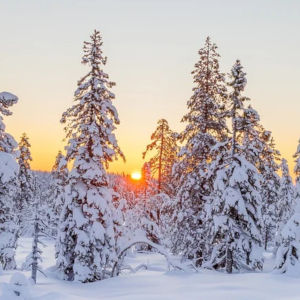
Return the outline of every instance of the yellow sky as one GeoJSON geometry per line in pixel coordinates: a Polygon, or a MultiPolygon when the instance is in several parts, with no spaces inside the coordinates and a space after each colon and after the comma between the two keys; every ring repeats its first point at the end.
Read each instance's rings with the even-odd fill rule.
{"type": "Polygon", "coordinates": [[[18,95],[20,102],[13,109],[14,115],[5,119],[7,130],[18,139],[23,132],[27,133],[32,145],[33,169],[50,170],[58,150],[63,150],[63,129],[59,122],[62,113],[71,105],[77,81],[87,72],[87,68],[80,64],[82,53],[82,43],[96,27],[103,33],[104,53],[109,58],[105,70],[117,84],[113,91],[116,95],[115,105],[118,110],[121,122],[116,134],[127,160],[126,164],[120,161],[113,164],[110,170],[129,173],[142,167],[142,155],[159,118],[167,118],[172,129],[179,131],[185,126],[179,122],[186,111],[186,103],[192,93],[192,78],[190,74],[197,59],[197,52],[209,34],[219,47],[222,71],[228,72],[236,59],[240,59],[247,73],[248,83],[245,94],[252,98],[252,105],[259,111],[264,127],[272,131],[279,150],[293,168],[293,157],[300,134],[300,58],[299,54],[300,38],[298,31],[300,27],[300,1],[251,1],[247,2],[233,1],[179,1],[175,0],[147,1],[128,0],[98,1],[71,0],[61,1],[12,0],[0,2],[1,22],[0,91],[8,91],[18,95]]]}

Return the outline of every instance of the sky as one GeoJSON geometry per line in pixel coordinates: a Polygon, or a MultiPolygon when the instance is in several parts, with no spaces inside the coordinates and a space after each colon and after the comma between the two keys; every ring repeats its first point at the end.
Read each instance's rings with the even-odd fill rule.
{"type": "Polygon", "coordinates": [[[115,133],[126,158],[126,164],[119,160],[111,165],[110,171],[130,173],[143,165],[142,155],[159,118],[166,118],[173,130],[182,131],[185,125],[179,121],[187,111],[186,103],[192,94],[193,83],[191,73],[198,58],[197,51],[202,47],[208,35],[219,47],[221,71],[228,73],[237,58],[241,60],[248,79],[245,95],[251,98],[253,107],[258,110],[263,126],[272,132],[278,148],[293,168],[293,156],[300,136],[300,1],[284,0],[220,1],[184,0],[27,0],[0,0],[0,26],[1,30],[0,51],[0,91],[9,91],[19,96],[19,103],[12,108],[13,116],[4,118],[8,130],[18,141],[23,131],[28,134],[32,147],[32,169],[51,170],[57,151],[64,148],[64,132],[60,120],[62,114],[72,103],[77,81],[88,72],[88,67],[81,64],[83,41],[88,39],[94,29],[100,30],[103,38],[103,50],[108,59],[105,70],[117,85],[112,89],[116,96],[114,103],[119,113],[121,123],[115,133]]]}

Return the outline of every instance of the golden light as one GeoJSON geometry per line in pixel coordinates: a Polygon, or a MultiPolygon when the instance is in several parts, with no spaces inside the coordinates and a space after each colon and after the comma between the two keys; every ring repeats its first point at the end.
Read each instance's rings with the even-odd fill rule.
{"type": "Polygon", "coordinates": [[[141,173],[139,171],[135,171],[131,173],[131,178],[134,180],[140,180],[142,177],[141,173]]]}

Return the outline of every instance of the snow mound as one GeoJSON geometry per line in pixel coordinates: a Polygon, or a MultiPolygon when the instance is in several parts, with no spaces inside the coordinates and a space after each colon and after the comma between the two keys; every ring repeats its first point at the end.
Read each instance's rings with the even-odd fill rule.
{"type": "Polygon", "coordinates": [[[30,284],[28,280],[25,276],[25,275],[19,272],[15,272],[12,276],[9,283],[4,285],[3,293],[1,298],[0,296],[0,300],[28,300],[32,299],[31,297],[30,288],[30,284]]]}

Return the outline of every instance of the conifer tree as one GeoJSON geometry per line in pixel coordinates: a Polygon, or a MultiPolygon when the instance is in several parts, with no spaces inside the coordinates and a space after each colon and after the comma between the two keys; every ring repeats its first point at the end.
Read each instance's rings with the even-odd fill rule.
{"type": "Polygon", "coordinates": [[[261,215],[260,176],[255,166],[247,160],[248,153],[244,153],[245,141],[247,132],[243,122],[246,113],[244,103],[248,98],[242,95],[247,82],[240,62],[238,60],[232,68],[231,75],[232,80],[228,85],[233,88],[230,97],[231,102],[230,113],[232,120],[232,137],[227,157],[222,167],[218,172],[214,187],[213,204],[212,202],[213,228],[212,240],[213,246],[209,265],[216,269],[225,269],[227,273],[231,273],[235,270],[251,270],[262,269],[261,228],[262,230],[261,215]]]}
{"type": "Polygon", "coordinates": [[[30,163],[32,160],[30,149],[31,145],[27,136],[24,132],[19,143],[19,155],[18,159],[19,167],[19,180],[20,186],[19,193],[17,197],[16,202],[18,217],[18,224],[21,224],[24,219],[24,216],[27,216],[27,220],[30,215],[30,207],[33,200],[33,192],[32,181],[33,181],[31,168],[30,167],[30,163]]]}
{"type": "Polygon", "coordinates": [[[295,199],[296,203],[300,203],[300,138],[299,141],[297,149],[295,155],[294,153],[295,162],[295,166],[294,171],[296,178],[295,183],[296,181],[295,190],[295,199]]]}
{"type": "Polygon", "coordinates": [[[299,276],[300,274],[299,269],[300,271],[300,209],[299,202],[296,207],[295,211],[291,218],[288,220],[287,224],[284,225],[280,235],[281,237],[281,242],[279,247],[277,251],[276,259],[274,268],[277,272],[282,273],[291,273],[295,274],[299,276]]]}
{"type": "Polygon", "coordinates": [[[0,95],[0,264],[5,270],[10,269],[16,269],[15,256],[15,251],[17,243],[18,234],[18,228],[16,224],[14,199],[15,199],[18,187],[17,175],[20,170],[16,161],[16,150],[17,144],[14,138],[5,131],[5,125],[3,121],[3,116],[8,116],[12,114],[9,109],[10,107],[18,102],[18,98],[13,94],[6,92],[1,92],[0,95]]]}
{"type": "Polygon", "coordinates": [[[37,273],[38,271],[44,275],[44,274],[40,266],[42,259],[41,255],[42,253],[42,249],[40,245],[44,246],[44,245],[41,239],[43,237],[47,237],[48,226],[47,221],[45,224],[45,220],[47,220],[47,208],[43,200],[44,194],[45,194],[43,190],[45,186],[43,181],[36,175],[32,177],[32,185],[34,192],[35,197],[31,202],[31,208],[33,211],[33,217],[28,222],[27,226],[33,227],[31,229],[33,238],[32,245],[32,249],[22,266],[22,270],[31,270],[31,278],[35,284],[37,280],[37,273]]]}
{"type": "Polygon", "coordinates": [[[64,197],[65,196],[64,191],[66,184],[68,176],[68,171],[66,161],[64,156],[61,151],[59,151],[56,157],[54,165],[51,174],[53,179],[52,188],[51,186],[52,193],[53,211],[55,215],[55,225],[56,227],[59,222],[60,214],[61,214],[62,208],[65,202],[64,197]]]}
{"type": "Polygon", "coordinates": [[[195,85],[193,89],[193,94],[187,103],[188,109],[188,113],[183,117],[182,121],[187,123],[186,128],[180,136],[180,139],[183,145],[179,152],[180,162],[174,166],[174,175],[175,179],[178,184],[176,201],[174,201],[173,223],[175,223],[177,229],[174,237],[176,241],[172,248],[175,253],[182,253],[184,258],[191,258],[195,260],[197,265],[201,265],[204,256],[205,256],[203,247],[206,242],[202,239],[207,235],[204,233],[205,215],[203,208],[207,197],[211,194],[215,172],[211,164],[216,158],[219,153],[219,143],[225,140],[228,132],[226,122],[226,94],[225,75],[219,71],[219,56],[216,44],[212,43],[209,37],[205,41],[204,47],[199,50],[199,60],[195,65],[194,71],[192,72],[195,85]]]}
{"type": "Polygon", "coordinates": [[[294,192],[295,192],[291,176],[290,175],[288,165],[286,159],[282,159],[281,166],[281,170],[282,174],[280,183],[279,200],[278,224],[277,229],[279,233],[283,227],[291,217],[293,214],[294,204],[295,206],[294,197],[294,192]]]}
{"type": "Polygon", "coordinates": [[[267,249],[267,244],[275,235],[275,231],[278,215],[279,191],[280,186],[279,177],[277,173],[279,166],[276,161],[278,161],[280,154],[275,148],[273,138],[272,140],[271,132],[265,130],[261,124],[259,123],[260,119],[258,112],[249,105],[246,109],[243,109],[243,114],[242,118],[238,120],[239,132],[237,135],[237,140],[241,145],[238,151],[243,154],[246,160],[256,167],[261,175],[260,189],[262,198],[263,226],[265,249],[267,249]]]}
{"type": "MultiPolygon", "coordinates": [[[[296,186],[295,197],[296,207],[294,213],[288,221],[286,225],[284,225],[280,235],[281,239],[279,248],[278,249],[276,257],[275,270],[281,273],[291,273],[295,274],[299,276],[300,274],[299,269],[300,271],[300,139],[296,152],[294,155],[296,165],[294,169],[296,177],[296,186]]],[[[283,161],[282,168],[282,178],[285,182],[284,186],[290,186],[290,179],[288,174],[288,170],[287,166],[286,161],[283,161]]],[[[285,188],[284,190],[286,191],[289,189],[285,188]]]]}
{"type": "Polygon", "coordinates": [[[280,182],[280,178],[278,174],[278,171],[280,167],[278,161],[280,161],[280,155],[279,151],[275,149],[274,139],[273,139],[270,131],[264,130],[261,125],[261,130],[260,135],[263,142],[263,147],[260,153],[259,160],[258,169],[261,174],[261,185],[262,207],[264,246],[265,250],[267,250],[269,244],[273,243],[274,246],[277,225],[278,221],[278,215],[280,202],[279,200],[280,182]]]}
{"type": "MultiPolygon", "coordinates": [[[[149,162],[145,162],[142,168],[142,172],[143,188],[138,196],[137,202],[135,206],[135,211],[136,219],[141,220],[141,223],[136,225],[145,233],[145,235],[148,239],[154,243],[160,243],[160,232],[159,227],[161,212],[162,204],[159,197],[157,197],[157,185],[155,181],[152,176],[151,165],[149,162]]],[[[151,246],[144,250],[151,250],[151,246]]]]}
{"type": "Polygon", "coordinates": [[[59,231],[58,242],[61,246],[58,253],[57,265],[63,274],[65,279],[86,282],[101,280],[109,276],[109,270],[116,257],[114,225],[116,223],[111,191],[108,187],[108,178],[105,169],[111,161],[119,156],[124,157],[119,147],[113,131],[119,122],[117,111],[112,102],[115,97],[110,88],[116,84],[109,81],[109,76],[102,69],[107,62],[102,52],[102,40],[99,31],[95,30],[91,36],[91,41],[84,43],[84,54],[82,63],[90,67],[90,71],[78,82],[78,86],[75,92],[75,104],[64,113],[61,121],[66,124],[66,137],[68,141],[66,157],[67,162],[74,162],[67,181],[65,200],[59,231]]]}
{"type": "Polygon", "coordinates": [[[170,128],[168,122],[164,119],[160,119],[157,124],[158,125],[156,129],[151,136],[151,144],[147,145],[146,150],[143,154],[144,159],[148,152],[155,151],[149,162],[151,167],[152,175],[158,175],[158,193],[163,192],[170,193],[170,186],[172,171],[173,166],[176,160],[177,154],[177,142],[176,135],[170,128]]]}

